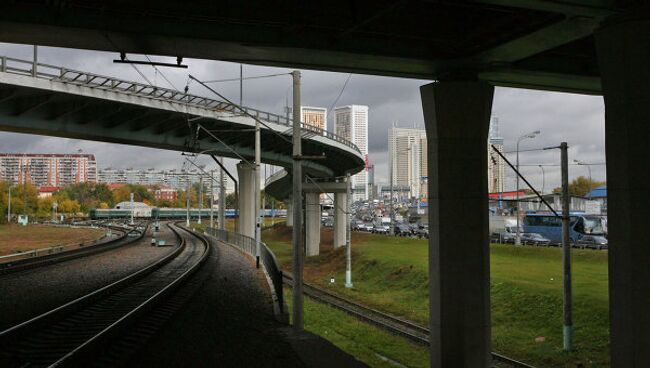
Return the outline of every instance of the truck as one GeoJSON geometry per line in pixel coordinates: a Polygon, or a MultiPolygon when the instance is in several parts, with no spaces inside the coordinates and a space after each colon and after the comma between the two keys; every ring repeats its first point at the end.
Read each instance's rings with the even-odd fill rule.
{"type": "MultiPolygon", "coordinates": [[[[489,229],[490,239],[492,242],[505,243],[514,243],[515,238],[517,230],[516,217],[512,216],[489,216],[489,229]]],[[[520,228],[521,230],[521,223],[520,228]]]]}

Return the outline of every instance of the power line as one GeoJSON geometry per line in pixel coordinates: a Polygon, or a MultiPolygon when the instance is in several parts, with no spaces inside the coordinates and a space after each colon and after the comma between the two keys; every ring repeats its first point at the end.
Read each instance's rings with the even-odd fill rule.
{"type": "Polygon", "coordinates": [[[291,73],[280,73],[276,74],[262,75],[242,78],[233,78],[225,79],[213,80],[203,81],[203,83],[212,83],[231,82],[243,80],[259,79],[266,78],[281,76],[285,75],[289,75],[291,73]]]}
{"type": "Polygon", "coordinates": [[[352,74],[350,73],[347,78],[342,87],[341,90],[336,98],[330,107],[328,111],[332,111],[334,107],[339,100],[343,93],[351,78],[352,74]]]}
{"type": "MultiPolygon", "coordinates": [[[[179,91],[177,87],[167,78],[163,72],[159,70],[156,66],[152,64],[151,66],[153,67],[156,72],[160,73],[160,74],[163,78],[174,90],[179,91]]],[[[144,54],[144,55],[149,62],[153,63],[151,59],[150,59],[148,55],[144,54]]]]}

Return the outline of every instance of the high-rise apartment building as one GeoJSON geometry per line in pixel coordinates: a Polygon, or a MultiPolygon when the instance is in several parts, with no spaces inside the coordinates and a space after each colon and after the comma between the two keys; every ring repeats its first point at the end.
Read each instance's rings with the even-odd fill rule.
{"type": "Polygon", "coordinates": [[[495,152],[492,147],[493,145],[499,152],[503,152],[503,147],[504,139],[500,137],[498,119],[497,117],[492,117],[490,123],[488,139],[488,160],[487,164],[488,172],[488,192],[490,193],[503,192],[505,183],[505,164],[500,155],[495,152]]]}
{"type": "Polygon", "coordinates": [[[409,128],[402,128],[392,127],[389,132],[388,143],[388,151],[389,175],[392,175],[392,181],[394,186],[407,187],[410,189],[410,196],[416,198],[422,198],[427,196],[428,165],[427,154],[427,143],[425,130],[409,128]]]}
{"type": "Polygon", "coordinates": [[[327,109],[321,107],[301,106],[301,112],[302,122],[308,125],[316,127],[325,131],[327,130],[327,109]]]}
{"type": "MultiPolygon", "coordinates": [[[[209,174],[203,172],[197,169],[183,170],[177,170],[173,169],[167,170],[158,170],[153,168],[145,169],[137,169],[129,168],[125,169],[105,168],[98,171],[98,182],[109,184],[137,184],[150,186],[157,185],[178,190],[179,189],[184,190],[187,186],[188,182],[195,183],[201,180],[206,188],[211,188],[211,180],[209,174]]],[[[218,178],[218,169],[213,172],[215,178],[218,178]]],[[[219,186],[215,180],[215,189],[219,186]]]]}
{"type": "Polygon", "coordinates": [[[0,153],[0,170],[2,180],[9,181],[15,183],[23,183],[26,181],[37,187],[58,187],[85,182],[97,182],[97,164],[94,154],[31,154],[9,153],[0,153]]]}
{"type": "MultiPolygon", "coordinates": [[[[368,162],[368,106],[358,105],[351,105],[335,108],[335,113],[334,130],[337,135],[352,142],[358,147],[367,164],[368,162]]],[[[353,200],[368,200],[368,173],[367,169],[359,173],[352,176],[353,200]]]]}

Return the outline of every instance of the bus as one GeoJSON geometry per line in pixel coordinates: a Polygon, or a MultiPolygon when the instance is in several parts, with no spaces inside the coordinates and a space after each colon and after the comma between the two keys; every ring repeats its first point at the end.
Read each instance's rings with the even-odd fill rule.
{"type": "MultiPolygon", "coordinates": [[[[549,239],[552,243],[561,244],[562,240],[562,218],[558,217],[553,214],[527,214],[524,219],[523,224],[523,230],[527,233],[537,233],[549,239]]],[[[605,225],[602,217],[594,215],[588,215],[576,213],[570,214],[569,237],[571,242],[575,245],[579,239],[586,235],[596,235],[605,236],[605,225]]]]}

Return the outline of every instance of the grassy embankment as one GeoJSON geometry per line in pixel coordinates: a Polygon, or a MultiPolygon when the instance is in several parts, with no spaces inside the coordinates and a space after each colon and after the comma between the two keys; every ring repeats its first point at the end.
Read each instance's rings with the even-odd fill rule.
{"type": "MultiPolygon", "coordinates": [[[[607,251],[573,250],[574,324],[575,352],[568,353],[562,352],[562,273],[560,248],[514,247],[510,245],[491,245],[491,286],[493,350],[540,367],[574,367],[580,362],[586,367],[608,367],[609,347],[608,330],[607,251]]],[[[345,260],[343,250],[330,251],[331,232],[326,230],[323,234],[323,244],[320,256],[308,259],[305,268],[306,280],[379,309],[425,324],[428,320],[428,300],[427,251],[426,240],[397,238],[361,233],[353,233],[353,259],[354,289],[343,288],[345,260]],[[332,286],[329,281],[332,276],[337,280],[332,286]]],[[[375,329],[366,327],[354,329],[351,322],[339,322],[338,312],[328,308],[307,303],[306,327],[327,338],[372,366],[379,366],[375,352],[409,366],[427,365],[427,356],[422,348],[410,343],[405,347],[386,341],[375,329]],[[409,361],[403,360],[405,350],[409,351],[409,361]]],[[[291,265],[290,230],[282,226],[264,232],[263,239],[274,251],[280,261],[287,270],[291,265]]]]}
{"type": "Polygon", "coordinates": [[[33,225],[23,226],[15,224],[5,224],[0,226],[0,255],[5,255],[53,246],[91,241],[102,237],[106,232],[100,229],[57,227],[44,225],[33,225]]]}

